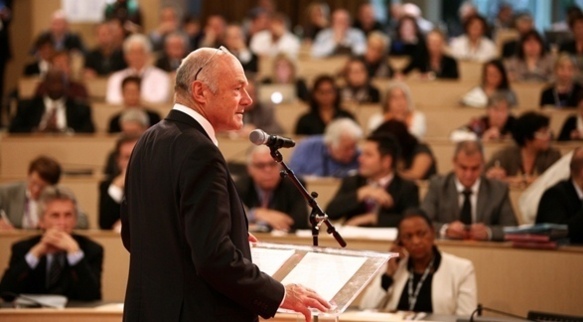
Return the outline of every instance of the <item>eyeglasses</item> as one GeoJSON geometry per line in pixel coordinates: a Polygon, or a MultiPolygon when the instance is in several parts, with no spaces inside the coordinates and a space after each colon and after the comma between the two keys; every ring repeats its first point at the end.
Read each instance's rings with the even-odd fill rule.
{"type": "Polygon", "coordinates": [[[205,66],[209,64],[214,57],[215,57],[218,52],[228,53],[229,52],[224,46],[220,46],[208,59],[205,63],[201,65],[201,66],[197,71],[195,75],[194,80],[197,80],[198,75],[205,66]]]}

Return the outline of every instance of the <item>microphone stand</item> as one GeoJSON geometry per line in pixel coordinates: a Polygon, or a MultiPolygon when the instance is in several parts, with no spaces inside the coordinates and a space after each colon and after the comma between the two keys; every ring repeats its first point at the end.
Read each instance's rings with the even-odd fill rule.
{"type": "Polygon", "coordinates": [[[537,322],[526,318],[506,312],[501,311],[494,309],[482,306],[481,304],[478,304],[477,308],[473,311],[470,317],[469,322],[473,322],[477,320],[473,318],[477,315],[477,316],[481,316],[482,315],[482,311],[487,311],[498,314],[526,321],[528,321],[537,322]]]}
{"type": "Polygon", "coordinates": [[[278,163],[282,165],[283,169],[280,173],[282,178],[288,177],[303,196],[305,198],[312,210],[309,218],[312,229],[313,246],[319,246],[318,238],[321,225],[326,223],[327,229],[327,233],[332,235],[340,245],[342,247],[346,247],[346,243],[342,237],[328,219],[328,215],[322,210],[315,199],[318,197],[317,192],[308,193],[308,192],[291,169],[286,165],[281,154],[278,150],[279,146],[269,146],[272,158],[278,163]]]}

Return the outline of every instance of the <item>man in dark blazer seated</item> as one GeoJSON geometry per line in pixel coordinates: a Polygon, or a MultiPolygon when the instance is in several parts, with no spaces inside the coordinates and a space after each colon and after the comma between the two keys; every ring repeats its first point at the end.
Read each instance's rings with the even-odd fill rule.
{"type": "Polygon", "coordinates": [[[127,171],[125,186],[125,196],[121,211],[123,244],[130,253],[130,267],[124,307],[124,321],[258,321],[258,314],[265,318],[273,317],[279,306],[301,312],[307,320],[311,320],[310,307],[326,311],[330,305],[314,292],[296,284],[284,285],[262,272],[252,263],[249,241],[257,240],[247,230],[247,218],[224,159],[217,145],[216,132],[241,129],[244,109],[252,102],[245,88],[247,82],[242,66],[234,56],[222,47],[218,49],[201,48],[188,55],[177,70],[175,92],[175,105],[166,118],[145,132],[134,148],[127,171]]]}
{"type": "Polygon", "coordinates": [[[494,240],[504,240],[503,226],[517,226],[517,221],[509,197],[508,187],[505,183],[483,177],[484,161],[483,147],[476,141],[461,141],[456,146],[453,159],[454,171],[444,176],[437,176],[431,179],[427,193],[422,203],[422,208],[435,223],[437,231],[441,237],[455,239],[494,240]]]}
{"type": "Polygon", "coordinates": [[[50,69],[45,77],[44,84],[47,94],[41,97],[36,97],[29,101],[24,101],[19,104],[16,115],[10,125],[9,132],[14,133],[47,132],[68,132],[72,131],[76,133],[94,133],[94,127],[90,107],[82,102],[70,99],[67,95],[67,84],[65,75],[62,71],[55,69],[50,69]]]}
{"type": "Polygon", "coordinates": [[[396,227],[406,209],[419,206],[418,188],[414,182],[401,178],[395,170],[399,152],[399,145],[393,136],[389,134],[374,134],[366,138],[362,148],[362,152],[359,158],[359,165],[358,174],[344,178],[338,191],[327,207],[326,212],[331,219],[345,219],[344,225],[363,226],[396,227]]]}
{"type": "Polygon", "coordinates": [[[254,146],[247,157],[247,175],[237,179],[236,184],[237,190],[244,204],[248,208],[247,213],[250,224],[254,224],[259,228],[266,228],[286,231],[309,228],[307,202],[291,181],[280,176],[281,166],[273,160],[270,154],[270,150],[266,145],[254,146]]]}
{"type": "Polygon", "coordinates": [[[11,295],[24,293],[35,294],[57,294],[66,296],[69,300],[92,301],[101,299],[101,279],[103,259],[103,247],[84,236],[77,235],[72,232],[76,223],[78,211],[75,197],[72,192],[62,187],[54,186],[45,189],[40,198],[41,217],[40,226],[43,230],[42,234],[16,243],[12,247],[12,251],[10,261],[0,283],[0,294],[11,295]]]}
{"type": "Polygon", "coordinates": [[[583,148],[578,147],[574,152],[570,164],[571,178],[559,182],[547,189],[543,194],[539,203],[536,219],[536,223],[552,223],[568,225],[569,237],[572,243],[583,243],[583,148]]]}

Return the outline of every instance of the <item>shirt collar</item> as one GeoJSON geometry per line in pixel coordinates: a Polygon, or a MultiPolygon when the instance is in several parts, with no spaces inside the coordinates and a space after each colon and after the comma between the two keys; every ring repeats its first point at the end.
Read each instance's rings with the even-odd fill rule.
{"type": "MultiPolygon", "coordinates": [[[[392,180],[394,176],[394,174],[392,171],[391,173],[381,178],[375,182],[379,186],[385,188],[389,185],[392,180]]],[[[369,179],[369,183],[373,183],[373,181],[369,179]]]]}
{"type": "Polygon", "coordinates": [[[201,125],[206,133],[211,139],[214,144],[218,147],[219,143],[216,137],[215,131],[209,121],[200,114],[191,108],[185,106],[181,104],[176,103],[172,109],[177,110],[183,112],[191,117],[201,125]]]}
{"type": "MultiPolygon", "coordinates": [[[[479,187],[481,180],[479,177],[474,184],[470,187],[470,191],[471,190],[473,195],[476,195],[479,189],[479,187]]],[[[456,190],[459,192],[457,193],[461,193],[466,189],[463,185],[458,179],[456,176],[455,180],[456,190]]]]}
{"type": "Polygon", "coordinates": [[[578,186],[574,180],[571,180],[572,183],[575,189],[579,199],[583,199],[583,192],[579,186],[578,186]]]}
{"type": "Polygon", "coordinates": [[[63,107],[65,104],[65,96],[55,100],[53,100],[49,97],[46,94],[43,98],[43,100],[44,104],[47,109],[47,110],[51,109],[55,107],[60,108],[58,107],[63,107]]]}

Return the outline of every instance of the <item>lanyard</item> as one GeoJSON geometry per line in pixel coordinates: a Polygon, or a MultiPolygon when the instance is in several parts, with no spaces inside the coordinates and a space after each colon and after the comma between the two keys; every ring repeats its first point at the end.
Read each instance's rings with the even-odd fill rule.
{"type": "Polygon", "coordinates": [[[409,311],[413,311],[416,304],[419,293],[423,284],[430,272],[432,268],[434,263],[434,259],[432,259],[432,260],[428,266],[425,270],[421,278],[416,287],[414,293],[413,290],[413,274],[412,270],[409,274],[408,283],[408,293],[409,311]]]}

